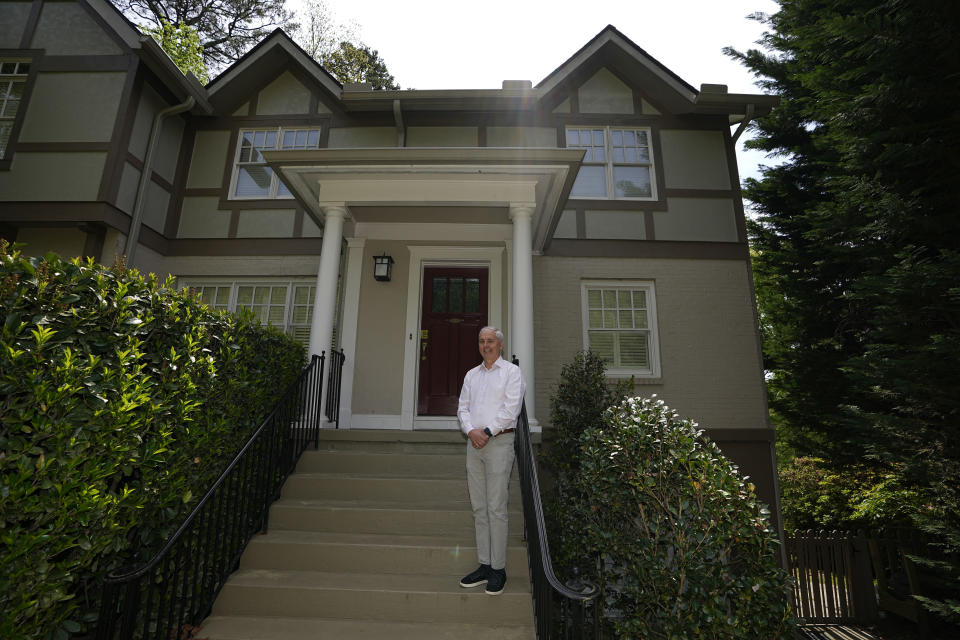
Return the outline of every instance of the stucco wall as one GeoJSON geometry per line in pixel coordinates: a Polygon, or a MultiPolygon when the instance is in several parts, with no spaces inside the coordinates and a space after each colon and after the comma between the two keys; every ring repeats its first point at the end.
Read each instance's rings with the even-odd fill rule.
{"type": "Polygon", "coordinates": [[[121,72],[91,73],[38,73],[19,137],[19,142],[105,142],[111,140],[126,74],[121,72]]]}
{"type": "Polygon", "coordinates": [[[23,254],[29,256],[42,256],[49,252],[54,252],[62,258],[67,260],[77,257],[82,254],[87,234],[75,228],[39,227],[23,227],[18,230],[17,243],[24,243],[23,254]]]}
{"type": "Polygon", "coordinates": [[[9,171],[0,171],[0,192],[5,200],[14,201],[87,201],[96,199],[107,153],[93,152],[61,153],[51,152],[29,152],[17,151],[16,160],[9,171]]]}
{"type": "Polygon", "coordinates": [[[399,415],[401,411],[405,338],[404,332],[408,279],[410,272],[410,254],[404,241],[368,241],[364,248],[360,289],[353,399],[352,410],[354,414],[376,414],[399,415]],[[378,282],[373,279],[373,256],[385,253],[394,258],[391,282],[378,282]]]}
{"type": "Polygon", "coordinates": [[[121,49],[79,4],[64,2],[44,2],[36,31],[31,43],[31,48],[45,49],[45,55],[118,55],[122,53],[121,49]]]}
{"type": "Polygon", "coordinates": [[[761,364],[746,262],[733,260],[661,260],[541,257],[534,258],[535,328],[537,380],[537,418],[549,423],[549,398],[557,386],[562,365],[571,361],[576,352],[584,348],[581,314],[581,281],[587,279],[653,280],[655,285],[662,377],[635,385],[637,395],[656,394],[683,415],[711,428],[763,428],[767,426],[761,364]]]}

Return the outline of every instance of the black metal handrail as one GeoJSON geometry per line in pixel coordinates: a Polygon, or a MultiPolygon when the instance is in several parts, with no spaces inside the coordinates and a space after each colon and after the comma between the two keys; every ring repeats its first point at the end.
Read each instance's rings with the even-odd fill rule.
{"type": "Polygon", "coordinates": [[[242,553],[250,539],[259,531],[266,531],[269,509],[308,443],[318,447],[321,409],[320,403],[325,357],[321,354],[312,356],[311,361],[173,535],[149,562],[131,571],[105,577],[96,640],[186,640],[209,613],[215,599],[228,577],[237,567],[242,553]]]}
{"type": "Polygon", "coordinates": [[[600,590],[593,584],[583,581],[578,585],[565,585],[556,577],[551,560],[537,473],[526,408],[524,403],[517,421],[515,440],[515,449],[520,480],[523,506],[525,534],[528,550],[528,559],[534,606],[536,631],[538,640],[547,640],[551,638],[583,638],[597,640],[601,639],[600,590]]]}
{"type": "Polygon", "coordinates": [[[339,426],[340,396],[342,372],[343,366],[345,359],[345,355],[342,349],[338,352],[336,349],[332,349],[330,361],[329,376],[327,383],[325,413],[328,421],[334,423],[337,429],[339,426]]]}

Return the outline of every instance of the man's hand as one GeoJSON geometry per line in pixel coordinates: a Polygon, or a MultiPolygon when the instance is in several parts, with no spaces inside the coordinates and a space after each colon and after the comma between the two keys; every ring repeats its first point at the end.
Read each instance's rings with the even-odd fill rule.
{"type": "Polygon", "coordinates": [[[468,436],[471,441],[473,447],[477,449],[482,449],[491,438],[484,433],[483,429],[475,428],[469,432],[468,436]]]}

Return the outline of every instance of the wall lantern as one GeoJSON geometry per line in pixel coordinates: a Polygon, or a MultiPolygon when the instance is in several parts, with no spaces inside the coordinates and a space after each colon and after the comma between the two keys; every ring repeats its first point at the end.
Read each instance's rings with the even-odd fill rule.
{"type": "Polygon", "coordinates": [[[391,279],[392,265],[394,261],[392,257],[384,253],[380,256],[374,256],[374,260],[375,264],[374,269],[374,278],[378,281],[389,282],[391,279]]]}

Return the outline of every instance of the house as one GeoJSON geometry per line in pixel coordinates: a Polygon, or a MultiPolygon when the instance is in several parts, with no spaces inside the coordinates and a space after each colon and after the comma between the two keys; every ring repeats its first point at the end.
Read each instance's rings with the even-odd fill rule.
{"type": "Polygon", "coordinates": [[[340,403],[340,429],[456,429],[454,410],[462,373],[477,362],[476,332],[488,323],[505,329],[508,354],[517,354],[527,382],[526,402],[533,427],[549,430],[549,399],[564,363],[589,346],[608,358],[612,377],[632,377],[636,394],[656,394],[683,415],[697,420],[757,484],[762,499],[776,505],[772,430],[769,424],[742,202],[734,142],[752,116],[769,112],[777,97],[728,93],[724,85],[691,86],[610,25],[539,82],[507,80],[499,90],[374,91],[363,85],[342,85],[278,29],[206,86],[181,74],[160,48],[104,0],[26,0],[0,3],[0,232],[30,253],[90,256],[109,265],[120,255],[138,269],[174,276],[219,309],[247,308],[319,352],[335,346],[346,352],[340,403]]]}

